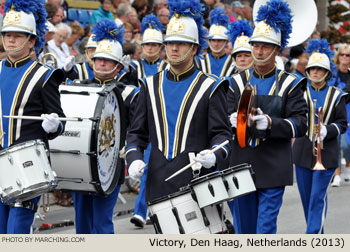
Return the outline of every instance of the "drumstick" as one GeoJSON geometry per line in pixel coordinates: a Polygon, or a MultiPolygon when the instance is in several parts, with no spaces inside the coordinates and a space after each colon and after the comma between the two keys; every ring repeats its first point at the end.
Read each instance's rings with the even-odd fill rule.
{"type": "MultiPolygon", "coordinates": [[[[40,116],[13,116],[5,115],[2,117],[7,118],[17,119],[34,120],[42,120],[44,119],[40,116]]],[[[58,120],[65,121],[82,121],[84,119],[88,119],[90,118],[73,117],[70,118],[66,117],[60,117],[56,119],[58,120]]]]}
{"type": "MultiPolygon", "coordinates": [[[[196,163],[199,163],[196,161],[194,161],[190,163],[184,167],[173,174],[164,180],[167,181],[181,173],[189,168],[196,163]]],[[[229,140],[227,140],[225,141],[219,145],[218,145],[205,154],[205,155],[210,154],[216,151],[222,147],[229,143],[229,140]]]]}

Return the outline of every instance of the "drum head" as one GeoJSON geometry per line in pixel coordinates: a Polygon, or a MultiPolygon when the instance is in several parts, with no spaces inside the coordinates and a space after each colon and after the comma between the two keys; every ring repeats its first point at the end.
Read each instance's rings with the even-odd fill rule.
{"type": "Polygon", "coordinates": [[[121,173],[121,169],[125,169],[119,159],[119,151],[125,143],[125,126],[123,101],[120,93],[118,89],[115,85],[111,85],[104,88],[100,98],[96,106],[95,117],[100,117],[95,130],[96,138],[96,142],[92,144],[97,146],[91,146],[96,149],[97,157],[97,169],[93,169],[98,174],[93,174],[93,176],[98,176],[98,180],[100,184],[97,189],[104,194],[110,194],[116,187],[121,173]]]}

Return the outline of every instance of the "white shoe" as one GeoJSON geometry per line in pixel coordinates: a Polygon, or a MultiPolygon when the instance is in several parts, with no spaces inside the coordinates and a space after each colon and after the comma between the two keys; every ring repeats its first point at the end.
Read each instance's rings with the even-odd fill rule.
{"type": "Polygon", "coordinates": [[[339,175],[335,175],[337,176],[334,176],[333,181],[331,184],[332,187],[339,187],[340,185],[341,179],[339,175]]]}
{"type": "Polygon", "coordinates": [[[344,170],[344,181],[348,183],[350,183],[350,167],[345,167],[344,170]]]}

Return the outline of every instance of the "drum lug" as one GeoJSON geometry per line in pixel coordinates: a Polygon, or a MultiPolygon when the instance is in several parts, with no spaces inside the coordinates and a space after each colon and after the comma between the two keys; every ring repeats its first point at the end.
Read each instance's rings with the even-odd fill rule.
{"type": "Polygon", "coordinates": [[[95,93],[101,96],[107,96],[108,94],[108,92],[107,92],[99,91],[101,92],[97,92],[95,93]]]}
{"type": "Polygon", "coordinates": [[[11,164],[13,165],[13,160],[11,156],[9,155],[8,154],[8,159],[11,164]]]}
{"type": "Polygon", "coordinates": [[[233,175],[232,180],[236,188],[239,189],[239,184],[238,180],[236,176],[234,176],[233,175]]]}
{"type": "Polygon", "coordinates": [[[97,122],[101,119],[98,117],[91,117],[88,119],[94,122],[97,122]]]}
{"type": "Polygon", "coordinates": [[[223,181],[226,191],[229,191],[229,185],[228,181],[224,178],[223,177],[223,181]]]}
{"type": "Polygon", "coordinates": [[[16,182],[19,187],[22,187],[22,182],[21,184],[20,178],[19,180],[17,177],[16,182]]]}
{"type": "Polygon", "coordinates": [[[96,157],[97,155],[97,153],[95,152],[88,152],[85,154],[92,157],[96,157]]]}
{"type": "Polygon", "coordinates": [[[36,153],[39,157],[41,154],[41,153],[39,149],[37,147],[36,149],[36,153]]]}
{"type": "Polygon", "coordinates": [[[44,177],[47,178],[48,178],[49,174],[45,169],[44,171],[44,177]]]}
{"type": "Polygon", "coordinates": [[[194,191],[191,191],[191,195],[193,200],[198,203],[196,195],[194,191]]]}
{"type": "Polygon", "coordinates": [[[208,189],[212,196],[215,197],[215,192],[213,187],[212,184],[208,183],[208,189]]]}

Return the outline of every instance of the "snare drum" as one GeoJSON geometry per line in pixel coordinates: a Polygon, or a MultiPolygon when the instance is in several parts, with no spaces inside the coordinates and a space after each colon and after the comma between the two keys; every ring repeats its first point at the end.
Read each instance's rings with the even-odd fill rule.
{"type": "Polygon", "coordinates": [[[50,147],[52,168],[57,174],[58,184],[57,189],[61,189],[82,192],[86,192],[102,196],[106,196],[113,192],[118,182],[122,167],[118,161],[119,157],[119,151],[125,142],[125,127],[123,118],[124,114],[123,100],[116,85],[107,85],[102,87],[95,85],[75,85],[65,86],[61,85],[60,89],[62,109],[67,117],[82,117],[83,121],[67,121],[65,127],[65,132],[60,136],[49,142],[50,147]]]}
{"type": "Polygon", "coordinates": [[[256,188],[254,182],[252,178],[252,169],[250,165],[246,164],[242,164],[232,167],[228,168],[222,171],[224,181],[228,186],[229,201],[240,196],[256,191],[256,188]]]}
{"type": "Polygon", "coordinates": [[[226,226],[221,218],[221,207],[214,205],[203,208],[199,208],[198,204],[193,199],[191,195],[191,191],[189,187],[183,187],[180,191],[161,198],[147,203],[151,214],[151,219],[157,233],[164,234],[205,234],[220,233],[227,230],[226,226]]]}
{"type": "Polygon", "coordinates": [[[47,150],[43,141],[39,140],[33,140],[14,145],[4,150],[0,151],[0,197],[3,203],[8,204],[15,201],[23,201],[31,199],[51,190],[57,186],[56,175],[51,169],[47,154],[47,150]]]}
{"type": "Polygon", "coordinates": [[[223,181],[221,172],[215,171],[215,172],[202,176],[191,181],[190,186],[194,192],[197,201],[200,208],[219,203],[224,201],[228,199],[229,197],[227,190],[223,181]]]}

